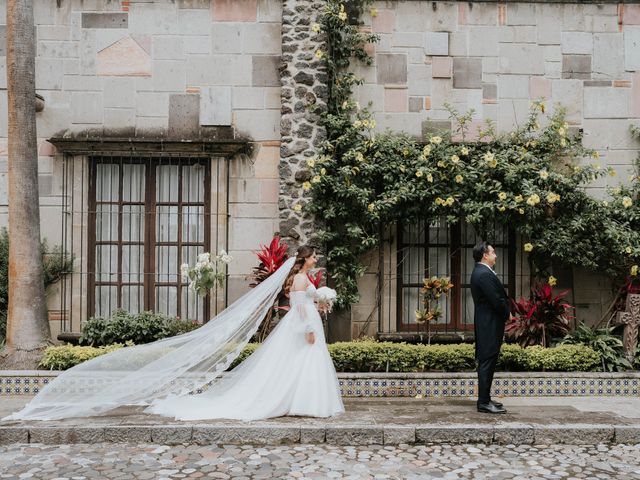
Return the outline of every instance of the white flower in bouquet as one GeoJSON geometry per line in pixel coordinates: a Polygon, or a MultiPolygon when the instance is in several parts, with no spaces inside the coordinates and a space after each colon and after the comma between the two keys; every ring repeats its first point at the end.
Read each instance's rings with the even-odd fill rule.
{"type": "Polygon", "coordinates": [[[218,258],[225,264],[230,264],[233,259],[233,257],[227,253],[223,248],[218,256],[218,258]]]}
{"type": "Polygon", "coordinates": [[[209,291],[217,284],[222,288],[226,277],[226,271],[225,267],[234,259],[223,250],[219,254],[212,258],[211,254],[207,252],[198,255],[196,263],[194,267],[190,267],[187,263],[181,265],[180,272],[184,282],[189,282],[189,288],[201,296],[206,296],[209,291]]]}
{"type": "Polygon", "coordinates": [[[320,288],[316,292],[316,300],[320,306],[326,306],[328,311],[331,311],[334,302],[337,297],[337,292],[333,289],[325,286],[320,288]]]}

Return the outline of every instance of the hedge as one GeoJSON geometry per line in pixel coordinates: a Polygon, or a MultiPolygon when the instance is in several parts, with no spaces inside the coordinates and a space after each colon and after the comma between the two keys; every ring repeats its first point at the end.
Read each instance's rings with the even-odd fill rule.
{"type": "MultiPolygon", "coordinates": [[[[434,371],[457,372],[471,371],[475,370],[474,345],[468,344],[438,345],[418,345],[399,343],[367,341],[329,343],[328,348],[337,370],[341,372],[417,372],[434,371]]],[[[563,345],[551,348],[545,348],[538,346],[523,348],[517,345],[505,344],[502,348],[498,369],[509,371],[598,371],[601,367],[600,355],[591,348],[580,345],[563,345]]],[[[41,363],[42,368],[57,369],[63,370],[79,363],[117,348],[122,348],[121,343],[107,347],[76,347],[69,345],[48,348],[41,363]]],[[[233,368],[255,351],[259,344],[253,343],[247,345],[242,353],[233,363],[233,368]]]]}

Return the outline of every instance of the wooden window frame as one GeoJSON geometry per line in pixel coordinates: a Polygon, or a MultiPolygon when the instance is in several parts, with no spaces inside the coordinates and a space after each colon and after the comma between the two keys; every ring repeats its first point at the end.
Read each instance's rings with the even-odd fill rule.
{"type": "MultiPolygon", "coordinates": [[[[425,266],[424,277],[428,276],[429,266],[429,247],[450,247],[449,267],[451,274],[451,280],[454,286],[450,293],[451,311],[451,319],[449,323],[443,324],[431,324],[431,333],[459,333],[473,331],[474,325],[472,320],[468,323],[463,322],[462,302],[463,298],[462,289],[469,288],[469,284],[461,282],[462,272],[462,252],[473,246],[462,242],[462,229],[459,222],[448,227],[450,242],[445,244],[441,243],[434,244],[429,241],[429,231],[425,232],[424,242],[414,243],[405,243],[403,239],[403,225],[399,224],[397,228],[397,276],[396,301],[396,328],[398,332],[409,332],[426,331],[426,326],[415,323],[411,324],[404,323],[403,298],[403,289],[408,288],[416,288],[421,287],[423,283],[403,283],[403,250],[408,247],[422,246],[424,250],[425,266]]],[[[508,245],[495,243],[497,248],[506,248],[508,253],[508,267],[507,272],[508,282],[505,286],[510,297],[516,293],[516,234],[512,228],[507,231],[508,245]]]]}
{"type": "MultiPolygon", "coordinates": [[[[207,157],[169,156],[140,157],[123,155],[112,156],[89,156],[89,173],[88,250],[87,263],[88,267],[87,318],[95,316],[96,286],[107,285],[115,286],[117,290],[116,308],[122,308],[122,286],[141,284],[122,281],[122,246],[128,244],[137,244],[141,242],[124,242],[122,238],[122,221],[123,205],[143,205],[145,221],[143,232],[144,255],[143,260],[143,311],[155,311],[156,285],[176,286],[176,314],[181,317],[182,303],[182,289],[186,287],[178,273],[177,282],[156,282],[156,247],[161,246],[177,246],[177,265],[182,265],[182,248],[190,246],[202,246],[205,251],[210,251],[211,239],[211,159],[207,157]],[[96,241],[97,200],[96,193],[98,164],[118,164],[118,202],[104,202],[116,204],[118,209],[118,228],[117,241],[96,241]],[[145,164],[144,202],[123,202],[123,168],[124,164],[145,164]],[[156,166],[179,164],[177,183],[178,189],[178,202],[157,202],[156,193],[156,166]],[[117,245],[118,251],[117,282],[96,282],[96,246],[105,244],[117,245]],[[183,165],[194,165],[201,164],[205,169],[203,202],[183,202],[183,165]],[[204,206],[204,242],[183,242],[182,233],[183,207],[204,206]],[[157,218],[156,212],[157,206],[178,206],[178,225],[177,240],[173,242],[158,242],[156,238],[157,218]]],[[[206,322],[210,317],[211,301],[209,293],[204,299],[202,321],[206,322]]]]}

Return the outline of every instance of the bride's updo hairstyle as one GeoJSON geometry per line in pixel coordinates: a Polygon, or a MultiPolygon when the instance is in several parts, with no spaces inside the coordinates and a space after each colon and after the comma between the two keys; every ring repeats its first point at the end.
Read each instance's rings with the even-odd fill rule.
{"type": "Polygon", "coordinates": [[[285,294],[289,295],[294,279],[295,275],[299,273],[305,263],[306,259],[313,255],[316,249],[305,245],[298,248],[295,262],[285,282],[285,294]]]}

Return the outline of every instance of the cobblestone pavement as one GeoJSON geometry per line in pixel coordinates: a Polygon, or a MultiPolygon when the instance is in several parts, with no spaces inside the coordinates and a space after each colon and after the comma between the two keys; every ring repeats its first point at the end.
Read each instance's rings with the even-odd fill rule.
{"type": "Polygon", "coordinates": [[[72,445],[71,446],[15,445],[0,448],[0,478],[66,479],[150,479],[207,478],[260,479],[283,478],[414,479],[422,478],[473,479],[640,479],[640,445],[597,446],[593,447],[561,445],[514,446],[456,445],[337,447],[325,445],[303,445],[291,447],[213,446],[171,446],[119,444],[72,445]]]}

